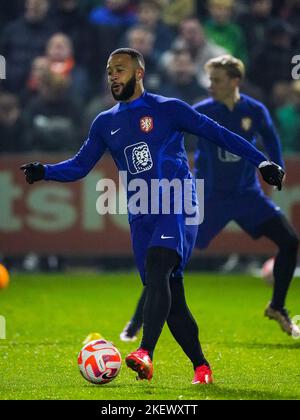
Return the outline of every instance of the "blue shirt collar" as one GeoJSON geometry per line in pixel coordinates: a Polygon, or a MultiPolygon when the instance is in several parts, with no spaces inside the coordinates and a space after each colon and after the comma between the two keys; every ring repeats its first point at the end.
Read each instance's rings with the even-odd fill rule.
{"type": "Polygon", "coordinates": [[[119,105],[119,110],[123,110],[132,109],[141,106],[148,106],[147,101],[146,103],[147,93],[145,89],[143,93],[140,97],[139,97],[133,101],[129,102],[120,102],[119,105]]]}
{"type": "Polygon", "coordinates": [[[239,108],[242,104],[244,102],[244,98],[245,99],[243,94],[240,94],[240,99],[235,105],[234,109],[232,110],[229,109],[224,103],[214,100],[214,102],[220,106],[221,107],[222,107],[229,112],[231,112],[231,113],[238,109],[239,109],[239,108]]]}

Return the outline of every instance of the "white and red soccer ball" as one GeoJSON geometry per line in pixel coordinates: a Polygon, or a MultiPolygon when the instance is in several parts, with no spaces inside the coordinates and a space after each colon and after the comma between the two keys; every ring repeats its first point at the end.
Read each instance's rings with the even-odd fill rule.
{"type": "Polygon", "coordinates": [[[118,374],[121,367],[121,356],[117,348],[110,342],[103,339],[92,341],[86,344],[79,353],[78,358],[78,363],[80,372],[85,379],[90,382],[96,384],[104,384],[112,381],[118,374]]]}

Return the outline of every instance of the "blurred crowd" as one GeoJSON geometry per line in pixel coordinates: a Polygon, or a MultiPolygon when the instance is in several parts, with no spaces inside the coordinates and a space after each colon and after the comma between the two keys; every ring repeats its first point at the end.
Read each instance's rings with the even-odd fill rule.
{"type": "Polygon", "coordinates": [[[0,81],[0,153],[14,153],[28,151],[59,152],[76,151],[87,135],[91,122],[98,113],[115,104],[106,84],[105,68],[109,52],[120,47],[132,47],[142,52],[146,62],[145,88],[152,92],[182,99],[188,103],[193,104],[206,97],[209,82],[203,68],[206,61],[221,54],[228,52],[243,60],[247,68],[247,77],[243,85],[243,92],[263,101],[271,110],[281,138],[285,154],[300,153],[300,80],[292,80],[292,57],[300,54],[300,0],[83,0],[0,0],[0,54],[6,59],[6,79],[0,81]]]}

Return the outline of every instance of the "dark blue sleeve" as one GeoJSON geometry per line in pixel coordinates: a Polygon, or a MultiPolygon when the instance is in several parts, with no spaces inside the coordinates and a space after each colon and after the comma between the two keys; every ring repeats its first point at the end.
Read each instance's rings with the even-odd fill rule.
{"type": "Polygon", "coordinates": [[[258,122],[257,130],[261,136],[267,153],[271,160],[279,165],[284,169],[284,163],[282,155],[282,150],[280,140],[277,132],[275,128],[271,117],[269,112],[265,106],[261,104],[259,111],[258,122]]]}
{"type": "Polygon", "coordinates": [[[200,114],[187,104],[181,101],[171,101],[170,112],[174,121],[175,127],[180,131],[188,132],[216,144],[222,148],[251,162],[257,167],[264,161],[268,160],[265,156],[247,141],[238,135],[228,130],[211,119],[202,114],[200,114]]]}
{"type": "Polygon", "coordinates": [[[46,172],[45,173],[45,180],[51,180],[63,182],[69,182],[78,180],[86,176],[91,170],[102,156],[104,153],[107,147],[101,135],[99,116],[93,123],[90,130],[89,137],[82,146],[77,154],[71,159],[52,165],[45,165],[46,172]]]}

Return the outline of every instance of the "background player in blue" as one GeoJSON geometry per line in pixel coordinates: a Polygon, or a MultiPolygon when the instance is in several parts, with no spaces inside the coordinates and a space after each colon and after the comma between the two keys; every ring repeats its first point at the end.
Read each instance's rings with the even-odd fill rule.
{"type": "MultiPolygon", "coordinates": [[[[299,240],[293,228],[277,206],[264,194],[256,173],[251,165],[247,162],[219,147],[207,142],[200,136],[198,142],[197,152],[195,158],[195,177],[205,179],[205,219],[203,224],[199,226],[196,247],[203,249],[207,247],[212,240],[232,219],[247,233],[253,238],[257,239],[263,236],[275,243],[279,250],[276,259],[274,269],[274,289],[272,299],[265,311],[265,316],[278,322],[283,330],[290,335],[300,335],[300,330],[290,319],[285,308],[286,296],[296,268],[299,240]]],[[[270,159],[284,168],[279,139],[268,111],[263,104],[245,95],[240,93],[240,84],[245,74],[245,69],[243,63],[234,57],[225,55],[209,61],[206,65],[211,84],[210,91],[212,97],[198,104],[194,108],[199,112],[215,120],[220,124],[242,136],[255,146],[259,134],[270,159]]]]}
{"type": "MultiPolygon", "coordinates": [[[[143,180],[151,188],[151,181],[165,179],[172,180],[176,178],[182,181],[192,179],[184,146],[183,130],[203,137],[250,161],[259,168],[266,182],[281,188],[284,172],[277,164],[267,161],[265,156],[243,139],[196,112],[184,102],[151,94],[144,91],[143,80],[145,69],[144,59],[140,53],[131,49],[120,49],[113,52],[108,59],[107,68],[108,79],[112,94],[119,103],[109,110],[98,115],[92,125],[88,138],[79,151],[72,159],[52,165],[43,165],[37,162],[22,165],[28,184],[42,179],[66,182],[82,179],[95,165],[108,148],[119,170],[127,172],[128,180],[143,180]]],[[[186,213],[176,214],[134,214],[131,210],[131,200],[133,193],[128,190],[127,195],[132,244],[136,263],[147,289],[147,296],[144,308],[144,323],[143,336],[139,349],[126,357],[126,364],[138,373],[138,378],[151,380],[153,373],[152,359],[154,350],[166,320],[173,335],[193,364],[194,370],[193,384],[212,382],[212,373],[210,367],[203,354],[198,337],[198,327],[186,304],[182,278],[182,271],[192,251],[196,238],[198,226],[194,225],[186,226],[186,213]]]]}
{"type": "MultiPolygon", "coordinates": [[[[232,220],[236,221],[242,229],[255,239],[265,236],[276,244],[279,249],[274,268],[274,290],[272,299],[265,311],[266,316],[277,321],[283,330],[290,335],[300,335],[299,328],[292,323],[284,306],[287,294],[296,266],[299,241],[295,232],[280,210],[263,192],[253,165],[221,147],[207,141],[200,135],[195,159],[195,178],[205,179],[205,216],[204,221],[199,227],[197,239],[195,246],[201,249],[207,248],[214,237],[232,220]]],[[[210,89],[211,97],[197,104],[194,108],[200,113],[209,117],[248,140],[251,144],[255,145],[258,133],[261,137],[265,148],[271,160],[283,167],[280,142],[269,113],[265,106],[259,102],[247,96],[240,93],[240,85],[245,73],[245,67],[241,61],[229,55],[224,55],[211,60],[206,65],[206,69],[209,75],[211,83],[210,89]]],[[[121,334],[121,340],[130,341],[136,339],[136,335],[142,324],[142,309],[146,295],[144,291],[134,315],[121,334]]]]}

